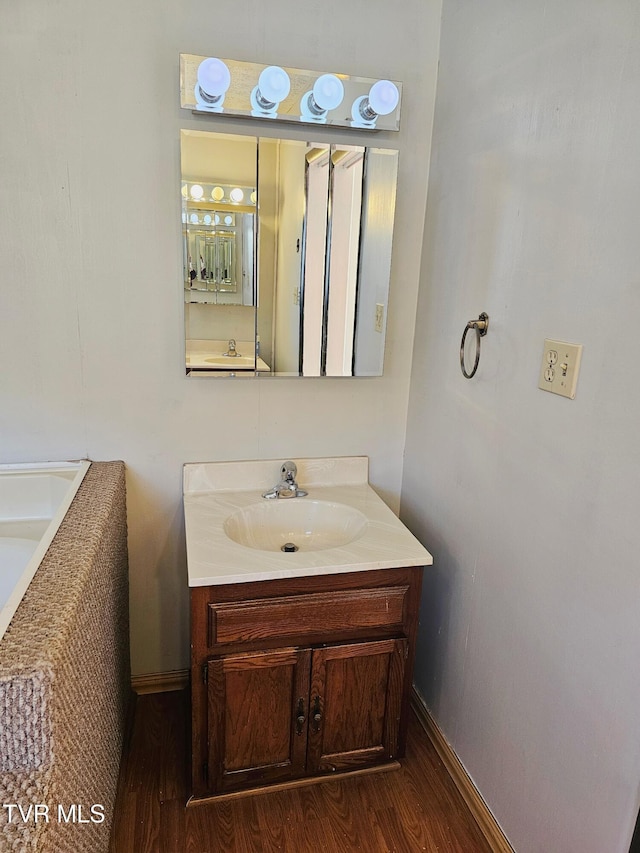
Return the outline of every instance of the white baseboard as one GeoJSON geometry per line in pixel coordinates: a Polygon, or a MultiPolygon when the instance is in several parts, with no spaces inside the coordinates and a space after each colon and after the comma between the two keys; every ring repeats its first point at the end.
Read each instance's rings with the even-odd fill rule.
{"type": "Polygon", "coordinates": [[[159,673],[155,673],[131,677],[131,688],[138,694],[143,694],[181,690],[187,687],[189,683],[189,669],[159,673]]]}
{"type": "Polygon", "coordinates": [[[448,742],[418,693],[414,688],[412,693],[411,704],[420,723],[433,744],[440,758],[490,846],[495,853],[515,853],[513,849],[498,823],[451,746],[448,742]]]}

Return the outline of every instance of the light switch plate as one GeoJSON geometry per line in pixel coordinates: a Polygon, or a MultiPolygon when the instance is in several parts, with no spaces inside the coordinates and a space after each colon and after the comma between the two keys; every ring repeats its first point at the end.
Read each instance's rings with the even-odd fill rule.
{"type": "Polygon", "coordinates": [[[575,399],[577,382],[582,352],[582,345],[549,339],[545,339],[539,382],[540,389],[564,396],[571,399],[575,399]]]}

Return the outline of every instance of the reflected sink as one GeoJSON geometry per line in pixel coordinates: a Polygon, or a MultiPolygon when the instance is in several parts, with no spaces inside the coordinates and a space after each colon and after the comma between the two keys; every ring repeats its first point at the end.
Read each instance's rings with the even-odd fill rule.
{"type": "Polygon", "coordinates": [[[255,359],[252,357],[238,355],[236,356],[228,356],[221,355],[217,356],[204,358],[204,362],[216,366],[223,367],[228,370],[237,369],[255,368],[255,359]]]}
{"type": "Polygon", "coordinates": [[[236,511],[225,520],[223,527],[227,537],[239,544],[254,549],[270,551],[292,550],[307,551],[319,551],[349,544],[363,535],[368,525],[368,518],[356,509],[342,503],[302,498],[272,500],[250,505],[236,511]],[[282,547],[294,544],[295,548],[282,547]]]}

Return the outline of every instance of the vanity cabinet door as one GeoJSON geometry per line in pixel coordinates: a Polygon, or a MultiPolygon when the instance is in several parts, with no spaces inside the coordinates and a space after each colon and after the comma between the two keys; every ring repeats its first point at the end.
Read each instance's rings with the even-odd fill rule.
{"type": "Polygon", "coordinates": [[[361,768],[395,758],[398,753],[398,740],[402,701],[404,673],[408,644],[405,638],[333,646],[313,650],[309,706],[309,728],[307,758],[307,772],[311,774],[361,768]]]}
{"type": "Polygon", "coordinates": [[[295,778],[305,774],[309,684],[311,649],[286,648],[271,651],[229,655],[213,658],[208,663],[208,788],[216,793],[295,778]]]}

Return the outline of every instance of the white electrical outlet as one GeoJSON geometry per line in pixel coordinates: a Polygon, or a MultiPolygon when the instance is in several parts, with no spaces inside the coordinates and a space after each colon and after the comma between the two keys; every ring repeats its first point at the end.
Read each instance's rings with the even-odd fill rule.
{"type": "Polygon", "coordinates": [[[582,352],[582,345],[569,343],[550,339],[545,339],[539,382],[539,388],[571,399],[575,399],[577,382],[582,352]]]}
{"type": "Polygon", "coordinates": [[[384,314],[384,305],[376,302],[375,313],[375,331],[381,333],[383,332],[384,314]]]}

